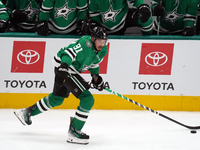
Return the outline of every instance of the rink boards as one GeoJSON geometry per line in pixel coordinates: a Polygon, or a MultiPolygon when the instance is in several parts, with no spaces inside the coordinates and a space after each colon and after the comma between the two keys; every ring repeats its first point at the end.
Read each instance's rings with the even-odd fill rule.
{"type": "MultiPolygon", "coordinates": [[[[136,37],[132,36],[110,36],[107,45],[108,49],[108,53],[100,65],[100,72],[105,82],[105,86],[115,91],[128,97],[137,102],[156,110],[169,110],[192,111],[200,111],[200,77],[199,79],[200,71],[200,52],[199,48],[200,44],[200,37],[198,36],[188,38],[179,36],[169,37],[171,36],[159,36],[159,38],[155,36],[148,37],[140,36],[136,37]]],[[[55,35],[46,38],[38,36],[34,34],[22,35],[14,35],[15,37],[3,33],[0,41],[1,48],[0,55],[1,66],[0,87],[0,108],[20,108],[29,106],[36,102],[40,99],[52,92],[54,76],[52,60],[57,51],[79,38],[78,36],[59,36],[57,39],[55,35]]],[[[94,109],[143,109],[141,108],[105,91],[100,92],[92,88],[90,92],[94,95],[95,101],[94,109]]],[[[70,109],[76,108],[79,102],[73,95],[70,95],[59,108],[70,109]]],[[[91,77],[87,72],[81,75],[90,83],[91,77]]]]}

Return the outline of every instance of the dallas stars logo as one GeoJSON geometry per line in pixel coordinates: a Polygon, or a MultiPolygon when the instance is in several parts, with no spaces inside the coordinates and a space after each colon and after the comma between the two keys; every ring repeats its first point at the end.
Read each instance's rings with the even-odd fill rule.
{"type": "Polygon", "coordinates": [[[103,21],[102,19],[103,23],[109,21],[109,20],[115,22],[115,18],[117,14],[121,11],[121,9],[119,10],[113,10],[112,8],[112,4],[109,9],[107,9],[109,10],[104,13],[100,13],[103,15],[103,19],[102,17],[103,21]]]}
{"type": "Polygon", "coordinates": [[[59,8],[55,8],[56,12],[55,14],[55,18],[61,17],[61,16],[65,18],[67,21],[69,13],[73,12],[75,9],[72,9],[67,6],[67,5],[66,3],[63,7],[59,8]]]}
{"type": "Polygon", "coordinates": [[[166,13],[165,17],[164,17],[167,22],[168,20],[171,24],[175,25],[174,24],[176,21],[178,19],[184,16],[184,15],[179,14],[177,13],[177,9],[179,5],[180,1],[179,3],[179,0],[176,0],[174,7],[175,5],[175,9],[171,12],[166,12],[166,13]]]}
{"type": "Polygon", "coordinates": [[[31,3],[31,1],[28,6],[25,8],[24,7],[24,11],[26,11],[28,15],[28,19],[31,20],[33,20],[34,13],[35,14],[39,12],[39,10],[37,9],[32,8],[31,3]]]}
{"type": "Polygon", "coordinates": [[[184,16],[185,15],[178,14],[177,12],[177,8],[175,9],[171,12],[166,13],[165,18],[165,20],[170,22],[170,23],[174,25],[174,24],[176,21],[178,19],[184,16]]]}

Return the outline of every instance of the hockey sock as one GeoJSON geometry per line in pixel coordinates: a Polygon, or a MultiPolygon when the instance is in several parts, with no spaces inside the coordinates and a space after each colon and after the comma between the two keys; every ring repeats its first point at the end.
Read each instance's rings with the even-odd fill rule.
{"type": "Polygon", "coordinates": [[[46,111],[52,108],[53,107],[58,106],[62,104],[64,99],[63,97],[56,96],[52,93],[50,94],[46,97],[45,97],[38,101],[35,105],[36,105],[36,109],[32,110],[32,116],[34,116],[46,111]]]}
{"type": "Polygon", "coordinates": [[[89,112],[94,104],[94,99],[91,93],[87,90],[85,91],[79,96],[80,102],[80,103],[75,114],[74,121],[73,119],[72,125],[75,129],[80,131],[83,127],[88,117],[89,113],[89,112]]]}
{"type": "Polygon", "coordinates": [[[51,107],[48,102],[48,97],[45,97],[41,99],[34,105],[36,105],[36,109],[34,110],[32,110],[32,116],[38,115],[39,114],[45,111],[46,111],[51,108],[51,107]]]}
{"type": "Polygon", "coordinates": [[[75,116],[73,120],[72,125],[76,130],[80,131],[83,127],[88,117],[89,113],[89,111],[85,110],[79,106],[77,110],[76,111],[75,116]]]}

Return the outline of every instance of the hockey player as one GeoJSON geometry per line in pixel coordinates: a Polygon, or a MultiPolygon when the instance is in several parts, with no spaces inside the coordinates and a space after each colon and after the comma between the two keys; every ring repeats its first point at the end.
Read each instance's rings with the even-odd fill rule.
{"type": "Polygon", "coordinates": [[[88,117],[90,111],[94,103],[94,99],[92,95],[89,91],[90,86],[78,73],[88,70],[90,71],[92,78],[92,83],[95,88],[99,90],[103,90],[104,84],[102,77],[99,74],[99,64],[107,53],[107,48],[106,44],[107,38],[107,34],[105,29],[101,27],[94,27],[93,31],[91,36],[85,36],[73,43],[68,46],[61,49],[54,58],[55,70],[55,80],[53,92],[40,100],[35,104],[29,108],[23,109],[18,112],[14,112],[15,114],[24,125],[30,125],[32,122],[31,117],[39,114],[53,107],[61,105],[63,103],[64,99],[68,97],[70,92],[77,98],[80,100],[80,103],[75,114],[75,117],[71,119],[70,127],[68,133],[68,142],[75,143],[84,144],[88,144],[89,136],[81,131],[88,117]]]}
{"type": "Polygon", "coordinates": [[[39,21],[36,26],[37,30],[37,34],[45,36],[49,35],[52,31],[52,33],[61,34],[84,34],[80,29],[82,25],[85,18],[84,16],[87,12],[88,7],[87,2],[87,0],[44,0],[42,4],[41,11],[39,15],[39,21]],[[78,28],[78,32],[77,29],[77,27],[78,28]],[[78,27],[77,26],[78,23],[78,27]]]}
{"type": "Polygon", "coordinates": [[[38,8],[41,2],[41,0],[7,0],[6,6],[8,10],[8,13],[10,17],[10,20],[11,24],[8,29],[7,32],[35,32],[35,23],[37,19],[39,12],[39,8],[38,8]]]}
{"type": "Polygon", "coordinates": [[[159,34],[171,35],[175,35],[192,36],[195,34],[194,29],[194,25],[196,21],[197,17],[198,4],[199,0],[153,0],[151,3],[151,7],[153,15],[156,16],[157,16],[157,18],[154,23],[155,28],[154,31],[155,31],[154,34],[156,34],[158,27],[159,29],[159,34]],[[158,26],[159,24],[159,28],[158,26]]]}
{"type": "Polygon", "coordinates": [[[146,3],[145,5],[143,0],[90,0],[89,9],[89,15],[91,19],[91,26],[101,26],[105,27],[108,33],[108,34],[123,35],[125,31],[128,27],[139,26],[141,29],[143,35],[151,35],[152,33],[153,24],[153,20],[151,16],[150,8],[146,3]],[[130,7],[129,6],[134,8],[128,8],[130,7]]]}
{"type": "Polygon", "coordinates": [[[7,9],[6,9],[4,4],[3,4],[1,0],[0,1],[0,33],[6,32],[5,31],[8,25],[9,15],[7,13],[7,9]]]}

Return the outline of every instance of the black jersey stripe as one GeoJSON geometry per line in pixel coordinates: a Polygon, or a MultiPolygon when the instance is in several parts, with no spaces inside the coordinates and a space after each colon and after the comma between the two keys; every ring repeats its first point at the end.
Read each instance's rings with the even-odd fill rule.
{"type": "Polygon", "coordinates": [[[119,28],[123,29],[122,28],[124,27],[121,27],[125,25],[125,20],[119,24],[115,27],[116,28],[112,30],[108,28],[103,24],[100,24],[104,27],[105,27],[108,32],[111,31],[118,31],[119,28]]]}
{"type": "Polygon", "coordinates": [[[75,112],[76,116],[86,119],[88,118],[88,116],[80,114],[77,112],[76,113],[75,112]]]}
{"type": "Polygon", "coordinates": [[[198,18],[195,16],[185,16],[184,19],[196,20],[198,18]]]}
{"type": "Polygon", "coordinates": [[[57,59],[56,59],[55,55],[54,58],[55,62],[60,63],[61,63],[61,61],[57,59]]]}
{"type": "Polygon", "coordinates": [[[66,50],[64,50],[68,52],[72,55],[73,59],[77,56],[71,51],[73,50],[68,49],[66,50]]]}
{"type": "Polygon", "coordinates": [[[6,12],[8,10],[5,8],[0,8],[0,13],[6,12]]]}
{"type": "Polygon", "coordinates": [[[54,26],[52,27],[59,31],[65,31],[69,30],[76,25],[77,22],[75,21],[70,25],[66,28],[64,29],[60,29],[54,25],[51,21],[47,22],[52,26],[54,26]]]}
{"type": "Polygon", "coordinates": [[[53,7],[50,8],[46,7],[44,7],[43,4],[40,10],[44,12],[51,12],[53,9],[53,7]]]}
{"type": "Polygon", "coordinates": [[[40,99],[39,104],[44,111],[48,111],[47,110],[42,104],[42,103],[40,99]]]}

